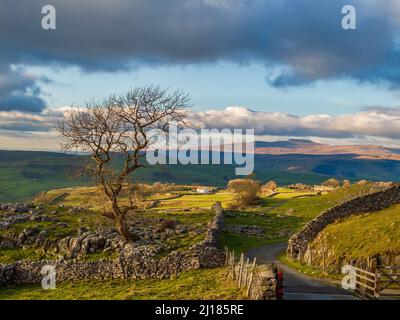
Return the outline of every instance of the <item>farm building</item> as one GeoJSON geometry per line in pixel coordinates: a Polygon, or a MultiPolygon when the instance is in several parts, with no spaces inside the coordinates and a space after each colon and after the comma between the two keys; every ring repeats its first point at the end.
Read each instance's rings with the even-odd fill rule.
{"type": "Polygon", "coordinates": [[[212,194],[213,192],[214,191],[210,188],[206,187],[198,187],[197,189],[197,193],[202,194],[212,194]]]}

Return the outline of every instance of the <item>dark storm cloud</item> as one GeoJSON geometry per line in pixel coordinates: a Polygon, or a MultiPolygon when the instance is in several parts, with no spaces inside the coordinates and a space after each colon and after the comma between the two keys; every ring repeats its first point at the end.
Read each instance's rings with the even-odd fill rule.
{"type": "Polygon", "coordinates": [[[0,99],[0,110],[6,111],[19,110],[23,110],[29,112],[38,112],[43,110],[46,105],[42,98],[33,95],[17,94],[12,94],[0,99]]]}
{"type": "Polygon", "coordinates": [[[24,110],[30,112],[39,112],[45,108],[46,104],[40,96],[41,90],[37,83],[40,81],[45,82],[49,81],[46,78],[34,76],[27,73],[23,70],[19,68],[12,68],[4,64],[0,71],[0,111],[24,110]]]}
{"type": "MultiPolygon", "coordinates": [[[[278,87],[307,84],[321,79],[351,78],[363,82],[383,83],[393,87],[398,87],[400,80],[399,51],[396,42],[399,3],[391,0],[385,2],[386,11],[381,8],[382,2],[375,0],[170,0],[117,1],[101,0],[45,0],[3,0],[0,15],[0,69],[11,64],[38,65],[78,66],[87,71],[118,71],[143,65],[182,64],[224,60],[242,63],[255,61],[265,63],[267,81],[278,87]],[[57,31],[45,31],[41,29],[41,7],[50,3],[57,8],[57,31]],[[341,28],[342,6],[353,3],[357,9],[357,30],[345,31],[341,28]]],[[[0,93],[2,100],[8,98],[0,93]]],[[[39,109],[41,104],[33,103],[39,109]]],[[[33,101],[39,97],[33,95],[33,101]]]]}

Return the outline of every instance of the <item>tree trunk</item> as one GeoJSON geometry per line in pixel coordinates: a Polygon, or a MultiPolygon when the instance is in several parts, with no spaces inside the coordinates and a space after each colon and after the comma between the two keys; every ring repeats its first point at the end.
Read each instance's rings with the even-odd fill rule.
{"type": "Polygon", "coordinates": [[[119,218],[117,218],[117,226],[119,234],[121,235],[126,242],[131,242],[132,240],[131,233],[130,235],[129,229],[127,223],[123,219],[119,218]]]}
{"type": "Polygon", "coordinates": [[[127,242],[131,242],[132,240],[131,234],[130,234],[128,226],[124,216],[123,215],[118,205],[118,203],[116,199],[112,199],[112,208],[114,212],[116,222],[118,231],[122,238],[127,242]]]}

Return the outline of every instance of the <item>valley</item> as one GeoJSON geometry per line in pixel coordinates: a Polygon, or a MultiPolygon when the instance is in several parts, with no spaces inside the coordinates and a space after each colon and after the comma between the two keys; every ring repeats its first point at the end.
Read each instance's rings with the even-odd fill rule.
{"type": "MultiPolygon", "coordinates": [[[[397,181],[400,174],[400,161],[384,159],[361,159],[356,155],[347,154],[313,155],[297,153],[299,154],[255,154],[255,171],[254,172],[257,179],[264,182],[274,180],[283,185],[301,182],[307,184],[318,184],[330,178],[347,179],[354,181],[365,179],[372,181],[397,181]]],[[[92,181],[85,173],[84,169],[88,160],[85,156],[46,152],[16,151],[0,151],[0,202],[7,202],[26,201],[42,192],[57,188],[91,185],[92,181]]],[[[135,175],[135,182],[153,182],[157,181],[170,183],[194,185],[198,184],[222,187],[230,180],[235,177],[235,168],[231,165],[181,165],[150,166],[146,169],[139,169],[135,175]]]]}

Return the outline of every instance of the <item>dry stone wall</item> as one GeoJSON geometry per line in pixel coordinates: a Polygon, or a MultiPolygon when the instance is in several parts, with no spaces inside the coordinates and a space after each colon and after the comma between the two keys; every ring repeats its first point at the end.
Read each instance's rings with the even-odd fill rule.
{"type": "Polygon", "coordinates": [[[391,184],[381,191],[355,198],[325,211],[305,225],[303,229],[290,238],[288,244],[287,253],[290,258],[297,259],[302,257],[306,251],[309,243],[316,238],[321,231],[328,225],[340,219],[346,218],[354,215],[382,210],[396,204],[400,203],[400,184],[396,183],[397,184],[391,184]]]}
{"type": "Polygon", "coordinates": [[[54,266],[56,273],[56,279],[58,282],[88,279],[98,280],[113,279],[140,279],[157,278],[164,279],[176,275],[185,270],[189,270],[201,268],[221,266],[224,261],[224,255],[215,248],[204,248],[201,250],[191,250],[183,252],[173,252],[167,256],[160,259],[156,257],[152,251],[141,247],[136,248],[129,244],[125,246],[118,259],[110,260],[107,259],[89,262],[76,260],[30,261],[25,260],[5,265],[0,264],[0,285],[21,284],[39,284],[43,276],[41,273],[42,268],[46,265],[54,266]]]}
{"type": "Polygon", "coordinates": [[[219,236],[223,229],[224,225],[224,211],[220,202],[216,202],[216,203],[213,207],[214,212],[215,210],[215,215],[213,220],[209,223],[206,234],[205,239],[202,245],[206,246],[207,247],[216,247],[219,239],[219,236]]]}
{"type": "Polygon", "coordinates": [[[277,298],[276,292],[277,282],[276,278],[277,276],[274,270],[273,266],[267,265],[261,265],[257,267],[255,272],[253,281],[249,291],[249,296],[247,297],[251,300],[276,300],[277,298]]]}

